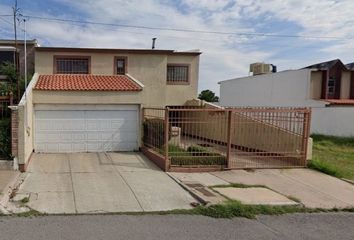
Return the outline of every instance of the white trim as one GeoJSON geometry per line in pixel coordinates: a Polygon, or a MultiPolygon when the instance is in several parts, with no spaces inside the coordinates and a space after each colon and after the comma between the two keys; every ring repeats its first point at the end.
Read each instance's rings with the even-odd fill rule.
{"type": "Polygon", "coordinates": [[[18,106],[9,106],[7,107],[13,111],[17,111],[18,110],[18,106]]]}
{"type": "Polygon", "coordinates": [[[131,77],[131,81],[132,80],[141,87],[144,88],[144,86],[141,82],[130,75],[128,74],[125,75],[128,76],[130,79],[131,77]]]}
{"type": "Polygon", "coordinates": [[[32,79],[27,87],[25,92],[22,97],[18,105],[20,106],[24,106],[26,101],[26,95],[27,95],[32,92],[32,91],[38,80],[39,76],[39,74],[37,73],[35,73],[32,78],[32,79]]]}
{"type": "Polygon", "coordinates": [[[81,110],[88,110],[93,111],[97,110],[100,111],[105,110],[109,111],[124,110],[133,110],[131,111],[139,110],[140,108],[139,104],[115,104],[117,105],[104,104],[100,105],[90,104],[84,105],[86,104],[35,104],[34,109],[36,111],[44,111],[42,110],[48,111],[53,110],[51,111],[70,110],[74,110],[72,111],[81,110]]]}

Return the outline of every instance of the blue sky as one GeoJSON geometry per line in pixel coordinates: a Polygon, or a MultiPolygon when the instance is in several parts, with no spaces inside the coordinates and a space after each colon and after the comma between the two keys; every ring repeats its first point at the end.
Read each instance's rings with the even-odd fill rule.
{"type": "MultiPolygon", "coordinates": [[[[38,0],[34,1],[18,0],[20,10],[23,15],[50,17],[119,24],[140,25],[155,27],[192,29],[211,31],[254,33],[263,33],[287,35],[297,35],[317,37],[335,37],[340,39],[304,38],[288,38],[257,36],[224,35],[140,29],[82,24],[61,23],[28,18],[28,34],[30,38],[36,38],[42,46],[102,47],[125,48],[151,48],[151,37],[157,37],[157,48],[182,50],[199,49],[203,52],[201,56],[199,90],[212,89],[218,93],[219,89],[217,82],[223,80],[248,75],[249,63],[261,61],[277,65],[279,70],[294,69],[318,62],[339,58],[346,62],[354,62],[354,0],[323,0],[319,1],[297,0],[182,0],[175,1],[159,0],[75,0],[38,0]]],[[[11,17],[0,16],[0,38],[9,38],[13,37],[11,22],[11,17]]],[[[0,15],[11,14],[12,0],[1,0],[0,5],[0,15]]],[[[20,38],[23,33],[19,31],[20,38]]]]}

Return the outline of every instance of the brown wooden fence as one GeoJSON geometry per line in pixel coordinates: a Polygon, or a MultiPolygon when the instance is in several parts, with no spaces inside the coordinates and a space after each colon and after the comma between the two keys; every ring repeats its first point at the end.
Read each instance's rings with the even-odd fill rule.
{"type": "Polygon", "coordinates": [[[143,112],[143,138],[143,152],[150,154],[149,157],[165,170],[171,171],[188,170],[201,171],[221,169],[272,168],[297,167],[306,167],[307,145],[308,141],[311,109],[305,108],[245,108],[217,109],[169,107],[164,109],[152,108],[145,108],[143,112]]]}

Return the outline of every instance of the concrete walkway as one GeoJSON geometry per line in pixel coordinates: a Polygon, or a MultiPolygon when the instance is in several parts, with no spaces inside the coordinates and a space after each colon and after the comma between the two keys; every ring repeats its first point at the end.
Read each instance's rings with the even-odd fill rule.
{"type": "Polygon", "coordinates": [[[326,175],[319,172],[308,169],[264,169],[260,170],[249,171],[241,170],[224,171],[209,173],[170,173],[175,177],[183,181],[193,181],[207,186],[220,185],[232,183],[240,183],[248,185],[264,185],[277,192],[289,197],[294,197],[300,200],[306,207],[313,208],[324,208],[328,209],[335,208],[350,208],[354,207],[354,185],[341,180],[337,178],[326,175]]]}
{"type": "Polygon", "coordinates": [[[190,203],[196,201],[167,175],[160,170],[140,153],[78,153],[76,154],[35,154],[30,164],[26,178],[15,197],[19,201],[29,195],[28,206],[38,211],[48,213],[86,213],[158,211],[186,208],[191,208],[190,203]]]}
{"type": "Polygon", "coordinates": [[[0,170],[0,213],[5,210],[2,208],[6,205],[13,190],[16,184],[16,181],[20,174],[20,172],[12,170],[0,170]]]}

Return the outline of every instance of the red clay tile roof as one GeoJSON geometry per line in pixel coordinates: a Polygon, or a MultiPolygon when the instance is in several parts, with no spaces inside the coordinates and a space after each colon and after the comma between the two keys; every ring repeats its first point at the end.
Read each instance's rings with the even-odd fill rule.
{"type": "Polygon", "coordinates": [[[86,91],[139,91],[143,88],[136,83],[132,79],[125,75],[108,75],[110,76],[102,75],[78,74],[56,74],[52,75],[40,75],[34,89],[39,90],[47,90],[86,91]]]}
{"type": "Polygon", "coordinates": [[[354,99],[325,99],[324,101],[328,102],[331,105],[354,105],[354,99]]]}

